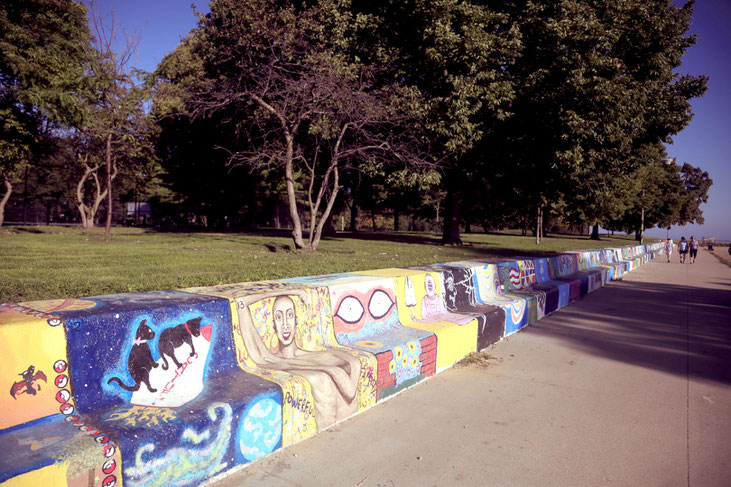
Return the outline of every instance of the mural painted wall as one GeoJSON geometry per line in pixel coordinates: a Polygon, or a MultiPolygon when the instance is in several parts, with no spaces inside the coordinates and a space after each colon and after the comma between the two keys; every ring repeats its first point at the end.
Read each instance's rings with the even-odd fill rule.
{"type": "Polygon", "coordinates": [[[46,312],[62,309],[89,309],[95,304],[89,301],[70,299],[11,305],[0,305],[0,341],[3,345],[4,366],[0,370],[0,379],[7,393],[0,396],[0,443],[3,453],[0,457],[0,482],[11,484],[28,485],[114,485],[118,480],[121,455],[111,437],[98,429],[78,413],[70,377],[70,364],[63,324],[59,318],[46,312]]]}
{"type": "Polygon", "coordinates": [[[477,298],[474,282],[474,269],[469,267],[450,264],[438,264],[440,265],[420,266],[410,268],[439,273],[440,285],[444,291],[444,301],[446,309],[451,312],[473,316],[477,321],[477,349],[480,350],[501,339],[505,333],[505,310],[498,306],[480,303],[477,298]]]}
{"type": "Polygon", "coordinates": [[[493,305],[501,307],[505,312],[505,336],[511,334],[528,324],[530,315],[527,300],[506,293],[504,281],[501,276],[501,272],[496,263],[489,263],[465,261],[459,263],[473,268],[473,276],[477,299],[480,303],[493,305]]]}
{"type": "Polygon", "coordinates": [[[435,334],[437,338],[437,357],[436,366],[437,370],[451,365],[476,349],[477,343],[477,321],[473,316],[451,312],[446,307],[444,300],[444,287],[439,273],[400,269],[385,269],[385,270],[362,272],[363,275],[393,278],[399,321],[406,326],[420,329],[435,334]]]}
{"type": "Polygon", "coordinates": [[[657,245],[573,252],[551,256],[442,264],[409,269],[393,269],[191,289],[0,305],[0,341],[5,361],[0,376],[7,392],[0,396],[0,481],[3,485],[140,486],[194,485],[307,437],[451,365],[472,351],[479,350],[651,259],[663,246],[657,245]]]}
{"type": "Polygon", "coordinates": [[[272,281],[186,290],[227,297],[230,301],[233,315],[233,332],[238,364],[242,369],[278,384],[283,390],[283,445],[288,445],[306,438],[342,419],[376,404],[376,358],[372,353],[340,346],[335,339],[328,290],[322,287],[310,287],[277,281],[272,281]]]}
{"type": "Polygon", "coordinates": [[[546,311],[546,315],[569,304],[571,286],[569,282],[553,280],[549,274],[549,263],[547,258],[533,258],[538,286],[545,286],[556,290],[555,297],[553,293],[547,292],[546,311]]]}
{"type": "MultiPolygon", "coordinates": [[[[436,373],[437,339],[433,333],[419,329],[404,326],[399,319],[396,296],[393,279],[361,276],[344,275],[318,279],[320,283],[328,289],[333,312],[333,323],[336,340],[339,344],[369,352],[375,355],[377,361],[376,382],[377,399],[382,399],[436,373]]],[[[312,278],[304,278],[305,283],[312,278]]]]}
{"type": "Polygon", "coordinates": [[[234,466],[260,457],[281,446],[281,391],[276,385],[241,371],[236,365],[230,325],[231,317],[228,301],[175,291],[101,296],[85,299],[92,304],[84,309],[55,309],[54,314],[66,335],[66,344],[71,362],[67,379],[77,409],[62,411],[80,431],[105,439],[124,458],[124,464],[117,460],[116,481],[123,480],[126,485],[175,485],[194,484],[234,466]],[[261,411],[270,411],[270,417],[263,416],[261,411]],[[236,427],[247,422],[249,427],[236,427]]]}

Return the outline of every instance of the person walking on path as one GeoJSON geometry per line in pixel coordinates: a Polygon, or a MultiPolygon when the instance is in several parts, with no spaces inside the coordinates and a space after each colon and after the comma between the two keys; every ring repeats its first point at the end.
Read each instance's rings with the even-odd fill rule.
{"type": "Polygon", "coordinates": [[[667,262],[670,263],[673,249],[673,243],[672,239],[668,238],[667,238],[665,242],[664,247],[667,258],[667,262]]]}
{"type": "Polygon", "coordinates": [[[684,236],[683,236],[678,244],[678,246],[680,262],[684,264],[689,250],[688,242],[685,238],[684,236]]]}
{"type": "Polygon", "coordinates": [[[699,246],[699,243],[694,236],[691,236],[690,243],[689,242],[690,254],[690,264],[694,264],[696,259],[699,246]]]}

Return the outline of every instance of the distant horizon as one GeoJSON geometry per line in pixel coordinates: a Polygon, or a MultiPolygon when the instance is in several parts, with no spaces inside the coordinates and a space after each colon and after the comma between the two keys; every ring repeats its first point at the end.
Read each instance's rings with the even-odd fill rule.
{"type": "MultiPolygon", "coordinates": [[[[696,239],[701,240],[704,238],[714,238],[715,241],[720,242],[731,242],[731,236],[727,235],[720,237],[713,235],[704,235],[699,232],[687,232],[683,233],[677,231],[681,228],[674,227],[670,233],[670,238],[675,241],[684,236],[687,240],[692,236],[696,236],[696,239]]],[[[645,232],[646,236],[665,239],[666,237],[666,230],[654,228],[645,232]]]]}

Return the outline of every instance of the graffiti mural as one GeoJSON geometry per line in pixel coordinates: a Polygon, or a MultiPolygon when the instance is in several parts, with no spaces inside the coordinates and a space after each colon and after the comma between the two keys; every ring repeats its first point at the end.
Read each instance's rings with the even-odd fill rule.
{"type": "Polygon", "coordinates": [[[532,288],[541,291],[545,294],[544,314],[547,315],[569,304],[570,284],[565,282],[552,280],[549,275],[548,262],[546,258],[532,258],[535,271],[536,283],[531,285],[532,288]]]}
{"type": "Polygon", "coordinates": [[[334,335],[332,313],[327,289],[323,287],[306,287],[291,283],[274,281],[188,290],[190,292],[205,292],[227,297],[231,300],[234,316],[233,324],[238,363],[243,369],[279,384],[283,395],[283,444],[288,445],[312,435],[316,432],[375,403],[376,397],[376,359],[372,353],[344,347],[338,344],[334,335]]]}
{"type": "Polygon", "coordinates": [[[500,340],[505,335],[505,309],[489,304],[480,303],[477,297],[475,286],[474,271],[471,267],[452,264],[439,264],[438,265],[411,267],[415,269],[437,272],[444,290],[444,303],[448,311],[471,316],[477,320],[477,348],[480,350],[500,340]]]}
{"type": "MultiPolygon", "coordinates": [[[[74,419],[71,424],[87,434],[95,433],[117,441],[115,448],[125,459],[125,467],[115,475],[129,485],[161,485],[195,483],[221,470],[248,460],[243,457],[236,460],[234,438],[217,435],[214,442],[203,437],[215,435],[209,424],[214,416],[222,417],[228,430],[254,398],[262,394],[281,408],[281,391],[274,384],[247,374],[237,366],[232,336],[230,307],[227,300],[175,291],[146,295],[118,295],[87,298],[93,305],[82,310],[72,307],[56,312],[55,326],[65,332],[70,356],[84,359],[57,377],[59,385],[72,383],[76,404],[61,405],[61,413],[74,419]],[[179,452],[199,453],[192,470],[181,467],[179,452]],[[232,459],[216,463],[217,454],[232,459]],[[169,462],[170,467],[159,469],[159,462],[169,462]],[[226,406],[212,406],[217,401],[226,406]]],[[[280,426],[268,435],[281,435],[280,426]]],[[[271,448],[282,446],[278,441],[271,448]]]]}
{"type": "Polygon", "coordinates": [[[382,399],[424,378],[434,374],[436,366],[436,338],[433,333],[418,329],[403,326],[399,320],[396,304],[396,297],[392,278],[337,276],[328,280],[323,279],[319,282],[328,288],[333,309],[333,323],[336,339],[341,345],[375,354],[377,361],[377,373],[370,379],[376,383],[377,398],[382,399]]]}
{"type": "MultiPolygon", "coordinates": [[[[5,385],[5,392],[0,398],[0,447],[4,453],[0,457],[0,482],[15,479],[27,485],[41,485],[49,482],[55,485],[78,484],[90,485],[96,479],[108,479],[116,483],[119,472],[110,466],[110,461],[116,465],[121,461],[119,453],[111,437],[78,414],[69,378],[70,369],[67,352],[67,343],[61,319],[42,311],[48,309],[47,302],[35,303],[31,302],[20,305],[0,305],[0,341],[3,345],[4,367],[0,368],[0,379],[5,385]],[[105,464],[109,473],[103,473],[105,464]]],[[[68,305],[82,300],[64,300],[68,305]]]]}
{"type": "Polygon", "coordinates": [[[504,261],[496,264],[498,269],[498,277],[503,294],[506,297],[523,300],[525,304],[525,311],[521,326],[533,323],[538,319],[539,313],[544,315],[544,309],[539,312],[540,300],[545,305],[545,295],[540,299],[537,294],[529,291],[523,280],[520,265],[515,261],[504,261]]]}
{"type": "Polygon", "coordinates": [[[14,306],[0,305],[0,343],[3,343],[3,366],[0,370],[0,382],[4,391],[0,396],[0,409],[4,412],[0,417],[0,429],[2,429],[58,413],[57,390],[53,383],[55,379],[54,364],[67,361],[66,341],[62,327],[50,325],[48,315],[36,316],[34,311],[22,306],[14,306]]]}
{"type": "Polygon", "coordinates": [[[444,303],[444,292],[439,273],[405,269],[385,269],[381,270],[361,272],[362,275],[393,278],[398,316],[401,324],[432,333],[437,337],[436,366],[437,370],[451,365],[477,348],[477,320],[473,316],[450,312],[444,303]]]}
{"type": "Polygon", "coordinates": [[[156,453],[156,443],[145,443],[137,449],[130,467],[124,467],[126,484],[153,487],[163,487],[174,483],[178,485],[193,485],[218,473],[226,468],[225,456],[230,442],[232,418],[232,407],[224,403],[214,403],[206,410],[212,426],[201,431],[187,427],[180,436],[180,446],[166,449],[163,454],[156,453]]]}
{"type": "Polygon", "coordinates": [[[566,282],[569,286],[569,303],[572,303],[581,298],[581,283],[579,278],[575,276],[576,270],[574,265],[575,261],[570,255],[552,256],[547,258],[550,279],[558,282],[566,282]]]}
{"type": "Polygon", "coordinates": [[[262,458],[272,452],[281,441],[282,421],[282,409],[280,404],[269,398],[264,398],[251,404],[243,414],[237,430],[236,439],[237,453],[246,461],[252,461],[262,458]]]}
{"type": "Polygon", "coordinates": [[[10,485],[135,486],[198,485],[230,469],[264,457],[356,413],[517,330],[655,257],[660,245],[570,252],[550,256],[439,264],[407,269],[390,269],[201,288],[0,305],[0,337],[4,363],[0,375],[6,391],[0,394],[0,482],[10,485]]]}

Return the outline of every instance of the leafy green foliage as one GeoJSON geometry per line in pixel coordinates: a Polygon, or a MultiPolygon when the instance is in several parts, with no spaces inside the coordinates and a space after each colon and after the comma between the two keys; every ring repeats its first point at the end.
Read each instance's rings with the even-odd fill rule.
{"type": "Polygon", "coordinates": [[[497,157],[511,165],[496,174],[497,179],[512,184],[515,204],[529,214],[537,207],[549,204],[562,209],[565,220],[590,223],[604,223],[623,214],[638,195],[630,189],[635,171],[661,156],[647,148],[668,140],[691,120],[689,98],[701,96],[705,90],[705,78],[675,74],[683,54],[695,39],[687,34],[693,2],[679,8],[664,1],[641,2],[560,0],[548,2],[495,2],[495,6],[508,14],[520,26],[523,48],[515,63],[507,68],[515,81],[517,95],[512,105],[513,116],[498,127],[498,137],[491,140],[493,146],[498,145],[497,157]]]}
{"type": "Polygon", "coordinates": [[[42,146],[44,137],[52,124],[72,125],[80,122],[83,116],[76,95],[83,90],[83,68],[89,36],[85,20],[85,8],[76,1],[32,0],[7,0],[0,8],[0,176],[5,186],[5,194],[0,203],[0,226],[3,220],[4,206],[12,190],[12,185],[42,146]]]}

